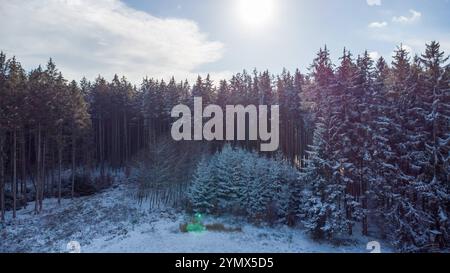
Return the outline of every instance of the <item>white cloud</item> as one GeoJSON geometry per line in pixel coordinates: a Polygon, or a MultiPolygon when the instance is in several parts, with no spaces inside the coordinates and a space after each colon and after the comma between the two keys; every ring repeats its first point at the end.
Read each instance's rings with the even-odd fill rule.
{"type": "Polygon", "coordinates": [[[388,23],[384,21],[382,22],[373,22],[369,24],[369,28],[382,28],[387,26],[388,24],[388,23]]]}
{"type": "MultiPolygon", "coordinates": [[[[35,0],[19,1],[0,0],[0,16],[2,23],[0,27],[0,50],[6,51],[7,55],[16,55],[28,70],[47,61],[51,56],[67,78],[79,80],[83,75],[93,80],[99,73],[109,78],[115,73],[126,75],[131,81],[138,82],[146,75],[159,78],[173,75],[180,79],[193,78],[201,65],[217,61],[222,57],[224,48],[223,43],[212,41],[201,31],[194,21],[179,19],[163,19],[129,7],[119,0],[35,0]]],[[[227,72],[217,72],[222,75],[227,72]]]]}
{"type": "Polygon", "coordinates": [[[392,18],[392,21],[396,23],[400,23],[405,24],[413,23],[419,20],[422,16],[423,15],[419,12],[412,9],[411,9],[408,11],[412,14],[411,15],[410,17],[404,16],[396,16],[392,18]]]}
{"type": "Polygon", "coordinates": [[[380,6],[381,4],[381,0],[366,0],[368,5],[371,6],[380,6]]]}

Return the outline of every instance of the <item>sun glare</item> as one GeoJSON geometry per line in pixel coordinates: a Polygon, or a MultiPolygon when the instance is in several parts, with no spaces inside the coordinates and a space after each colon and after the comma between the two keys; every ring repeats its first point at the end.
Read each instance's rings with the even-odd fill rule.
{"type": "Polygon", "coordinates": [[[275,0],[237,0],[238,13],[243,23],[248,26],[253,27],[260,27],[269,23],[273,19],[275,6],[275,0]]]}

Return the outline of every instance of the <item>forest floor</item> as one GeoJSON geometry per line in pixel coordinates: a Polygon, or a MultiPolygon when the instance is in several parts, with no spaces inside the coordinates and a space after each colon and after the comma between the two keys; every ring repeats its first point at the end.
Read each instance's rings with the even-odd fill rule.
{"type": "MultiPolygon", "coordinates": [[[[240,231],[227,231],[217,232],[207,231],[199,233],[184,233],[180,231],[180,225],[189,222],[190,216],[184,213],[170,209],[149,210],[145,204],[140,205],[135,198],[136,189],[132,185],[118,182],[123,179],[118,177],[113,187],[93,196],[62,200],[60,207],[55,199],[44,200],[44,211],[39,215],[34,215],[34,203],[29,203],[27,208],[18,211],[17,219],[13,220],[8,212],[7,222],[0,229],[0,252],[30,252],[35,253],[48,252],[55,253],[68,252],[67,244],[71,241],[78,241],[83,253],[141,253],[203,253],[207,252],[220,253],[303,253],[326,252],[360,253],[369,252],[366,248],[367,243],[375,238],[354,237],[341,240],[339,244],[313,241],[300,229],[294,229],[283,226],[274,227],[256,226],[235,218],[221,217],[204,217],[205,224],[223,224],[228,227],[238,228],[240,231]]],[[[390,252],[391,247],[384,247],[382,242],[382,252],[390,252]]]]}

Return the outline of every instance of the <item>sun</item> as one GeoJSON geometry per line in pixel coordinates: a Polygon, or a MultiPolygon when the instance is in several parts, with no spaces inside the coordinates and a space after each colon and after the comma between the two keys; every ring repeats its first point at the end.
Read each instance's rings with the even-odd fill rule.
{"type": "Polygon", "coordinates": [[[270,23],[274,16],[275,0],[237,0],[237,8],[240,18],[244,24],[250,27],[260,27],[266,25],[270,23]]]}

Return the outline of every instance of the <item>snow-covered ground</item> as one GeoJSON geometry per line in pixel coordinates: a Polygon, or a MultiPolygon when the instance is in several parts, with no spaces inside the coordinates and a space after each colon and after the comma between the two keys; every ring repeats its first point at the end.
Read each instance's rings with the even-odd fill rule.
{"type": "MultiPolygon", "coordinates": [[[[81,246],[81,252],[121,252],[135,253],[139,252],[152,253],[201,253],[208,252],[267,253],[354,252],[367,252],[366,247],[367,243],[375,239],[361,237],[351,238],[338,246],[328,243],[319,243],[310,239],[302,230],[282,226],[276,227],[258,227],[236,219],[223,217],[219,218],[208,217],[204,219],[205,223],[221,223],[227,226],[239,227],[243,230],[239,232],[220,232],[182,233],[179,225],[185,223],[191,218],[182,212],[178,212],[172,209],[149,210],[147,206],[138,204],[135,198],[135,188],[131,185],[116,181],[115,187],[94,196],[78,198],[73,200],[63,200],[62,205],[58,207],[57,200],[44,200],[44,211],[39,215],[34,215],[34,204],[30,203],[27,208],[19,211],[17,220],[7,219],[6,226],[0,230],[0,252],[68,252],[67,245],[70,241],[78,241],[81,246]]],[[[390,251],[390,248],[385,248],[382,243],[382,251],[390,251]]]]}

